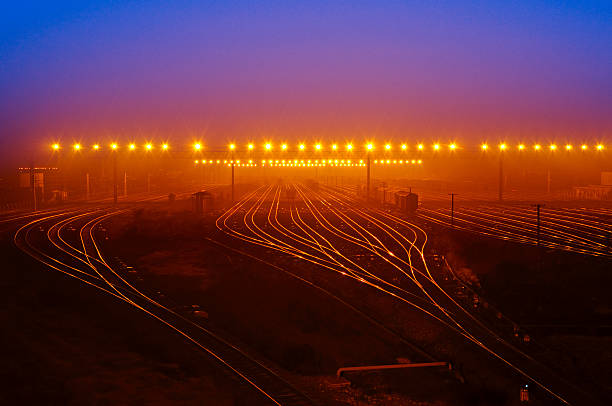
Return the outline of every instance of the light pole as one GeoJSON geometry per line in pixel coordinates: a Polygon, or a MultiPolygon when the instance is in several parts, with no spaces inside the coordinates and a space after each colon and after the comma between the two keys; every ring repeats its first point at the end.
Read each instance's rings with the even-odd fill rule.
{"type": "Polygon", "coordinates": [[[90,199],[90,176],[88,171],[86,174],[86,201],[89,201],[90,199]]]}
{"type": "Polygon", "coordinates": [[[499,150],[499,168],[498,191],[498,199],[500,202],[503,201],[504,178],[503,157],[504,151],[505,151],[507,147],[505,143],[503,143],[499,145],[500,152],[499,150]]]}
{"type": "Polygon", "coordinates": [[[34,163],[32,162],[30,166],[29,176],[30,178],[30,183],[32,188],[33,196],[33,210],[35,213],[38,209],[37,199],[36,188],[36,182],[34,168],[34,163]]]}
{"type": "Polygon", "coordinates": [[[118,148],[117,144],[111,144],[111,151],[113,159],[113,200],[115,205],[117,204],[118,198],[117,172],[117,148],[118,148]]]}
{"type": "Polygon", "coordinates": [[[234,203],[235,199],[235,168],[234,155],[234,151],[236,147],[237,146],[233,143],[229,145],[229,148],[231,152],[231,202],[234,203]]]}
{"type": "Polygon", "coordinates": [[[368,202],[370,200],[371,168],[371,161],[370,152],[373,148],[373,144],[370,143],[366,145],[367,153],[366,167],[367,167],[367,193],[366,197],[368,202]]]}

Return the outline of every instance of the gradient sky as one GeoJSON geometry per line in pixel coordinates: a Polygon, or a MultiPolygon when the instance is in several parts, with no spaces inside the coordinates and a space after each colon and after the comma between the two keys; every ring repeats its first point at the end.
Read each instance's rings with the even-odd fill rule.
{"type": "Polygon", "coordinates": [[[178,137],[204,134],[203,138],[219,140],[272,137],[285,139],[342,137],[425,138],[479,140],[483,137],[541,135],[543,139],[610,138],[612,127],[612,1],[311,1],[116,1],[102,2],[81,0],[72,2],[32,1],[4,2],[0,15],[0,136],[5,144],[23,141],[46,142],[50,138],[93,140],[121,133],[124,137],[147,138],[169,134],[178,137]]]}

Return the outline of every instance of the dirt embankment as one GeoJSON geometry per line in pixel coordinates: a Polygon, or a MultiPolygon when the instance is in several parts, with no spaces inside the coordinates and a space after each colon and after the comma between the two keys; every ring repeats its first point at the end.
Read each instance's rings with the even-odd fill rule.
{"type": "Polygon", "coordinates": [[[469,272],[478,282],[473,285],[484,297],[521,326],[540,343],[551,350],[549,357],[553,358],[554,366],[573,378],[575,382],[606,400],[612,402],[612,303],[610,292],[612,284],[612,261],[608,259],[534,247],[490,239],[463,232],[433,227],[431,242],[437,249],[446,254],[455,269],[469,268],[469,272]]]}

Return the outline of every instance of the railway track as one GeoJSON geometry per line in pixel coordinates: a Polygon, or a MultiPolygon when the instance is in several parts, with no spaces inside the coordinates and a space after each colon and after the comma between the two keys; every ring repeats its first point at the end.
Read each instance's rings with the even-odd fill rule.
{"type": "Polygon", "coordinates": [[[43,214],[29,221],[18,229],[14,236],[15,245],[32,257],[52,269],[78,280],[123,302],[136,308],[164,325],[195,346],[212,360],[220,365],[236,380],[237,384],[246,387],[253,395],[253,402],[260,404],[271,404],[292,406],[311,405],[315,403],[311,398],[296,388],[277,372],[252,355],[223,338],[222,335],[201,323],[196,323],[188,317],[173,310],[131,284],[127,279],[103,254],[98,240],[100,232],[100,224],[106,220],[130,211],[130,207],[119,209],[106,206],[99,206],[81,210],[77,209],[43,214]]]}
{"type": "Polygon", "coordinates": [[[217,219],[217,228],[241,241],[288,255],[307,262],[323,271],[331,272],[390,296],[458,334],[504,364],[562,404],[577,404],[579,399],[590,397],[528,354],[514,343],[479,320],[440,286],[427,263],[425,252],[427,233],[416,225],[377,208],[362,208],[360,203],[346,192],[328,188],[314,190],[304,185],[291,185],[293,198],[281,198],[287,187],[278,185],[264,186],[248,195],[217,219]]]}
{"type": "Polygon", "coordinates": [[[451,224],[451,214],[449,209],[429,209],[425,207],[419,208],[418,217],[428,221],[446,227],[481,235],[487,237],[531,245],[539,245],[546,248],[560,250],[594,256],[612,258],[612,214],[609,210],[601,209],[576,209],[542,208],[541,213],[539,239],[538,241],[537,219],[534,207],[516,206],[504,206],[491,204],[455,209],[454,214],[454,224],[451,224]]]}

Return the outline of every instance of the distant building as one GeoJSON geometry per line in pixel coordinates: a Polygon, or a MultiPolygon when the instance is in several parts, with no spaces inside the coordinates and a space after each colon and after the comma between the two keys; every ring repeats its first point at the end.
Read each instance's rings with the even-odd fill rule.
{"type": "Polygon", "coordinates": [[[590,185],[586,186],[574,187],[574,195],[576,199],[583,200],[612,200],[612,172],[601,172],[601,185],[590,185]]]}

